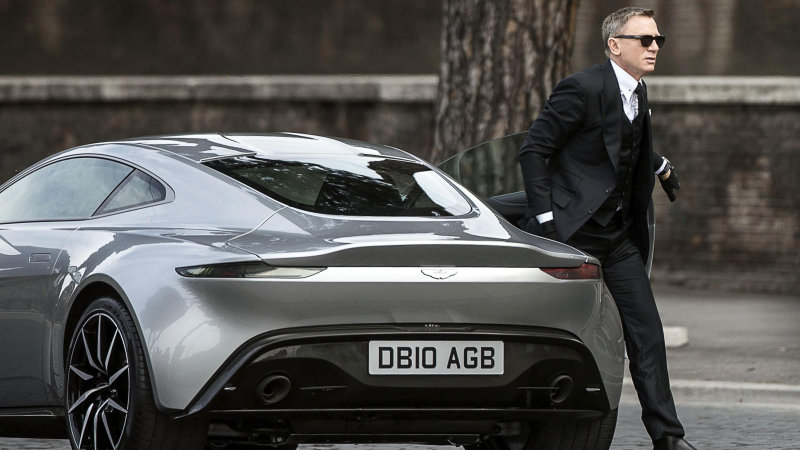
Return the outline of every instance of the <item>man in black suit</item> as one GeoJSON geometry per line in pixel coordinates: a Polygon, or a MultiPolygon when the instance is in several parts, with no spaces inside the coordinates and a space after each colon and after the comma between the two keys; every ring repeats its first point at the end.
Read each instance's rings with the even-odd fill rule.
{"type": "Polygon", "coordinates": [[[528,202],[524,226],[529,232],[566,243],[597,257],[603,265],[604,280],[616,303],[622,319],[632,378],[642,407],[642,419],[656,449],[694,449],[683,439],[684,430],[678,418],[669,384],[663,330],[645,267],[649,244],[647,216],[656,174],[672,202],[679,187],[674,166],[653,151],[646,88],[641,78],[654,70],[657,53],[666,40],[658,31],[652,10],[628,6],[611,14],[604,21],[602,27],[608,61],[570,76],[558,83],[542,111],[531,127],[519,154],[528,202]]]}

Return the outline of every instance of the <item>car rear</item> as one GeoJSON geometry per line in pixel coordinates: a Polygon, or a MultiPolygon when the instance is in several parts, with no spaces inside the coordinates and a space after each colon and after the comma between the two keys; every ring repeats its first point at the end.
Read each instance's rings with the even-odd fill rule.
{"type": "Polygon", "coordinates": [[[281,281],[192,279],[209,311],[220,310],[211,320],[221,329],[254,335],[232,354],[191,403],[186,412],[206,414],[211,421],[211,438],[271,443],[397,441],[443,444],[453,440],[463,443],[494,434],[510,423],[559,418],[598,419],[617,406],[622,373],[613,373],[619,362],[621,341],[612,303],[595,279],[571,280],[557,279],[537,268],[454,267],[449,269],[409,267],[330,267],[306,279],[281,281]]]}
{"type": "Polygon", "coordinates": [[[185,268],[183,273],[211,310],[220,312],[215,322],[248,337],[190,402],[185,414],[206,414],[211,421],[211,440],[276,445],[309,442],[408,442],[471,444],[484,437],[511,433],[508,428],[552,418],[598,420],[617,407],[621,387],[622,331],[596,261],[564,245],[530,237],[497,218],[475,198],[425,164],[407,155],[350,147],[344,152],[269,152],[214,160],[205,164],[286,205],[253,231],[227,244],[257,256],[262,262],[246,268],[202,266],[185,268]]]}

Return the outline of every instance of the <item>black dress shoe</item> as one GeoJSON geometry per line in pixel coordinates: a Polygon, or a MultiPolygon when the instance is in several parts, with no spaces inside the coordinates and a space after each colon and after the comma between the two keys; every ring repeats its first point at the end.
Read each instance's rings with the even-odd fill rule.
{"type": "Polygon", "coordinates": [[[654,442],[654,450],[698,450],[681,437],[670,436],[666,436],[654,442]]]}

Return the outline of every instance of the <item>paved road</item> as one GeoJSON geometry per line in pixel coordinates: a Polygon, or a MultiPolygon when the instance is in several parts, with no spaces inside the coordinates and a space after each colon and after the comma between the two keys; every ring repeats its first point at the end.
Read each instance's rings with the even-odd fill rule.
{"type": "MultiPolygon", "coordinates": [[[[712,449],[727,450],[739,448],[758,450],[800,449],[800,405],[720,403],[678,403],[679,415],[686,429],[687,439],[699,449],[712,449]]],[[[643,449],[652,447],[639,417],[641,411],[637,402],[627,401],[622,404],[616,433],[612,449],[643,449]]]]}
{"type": "MultiPolygon", "coordinates": [[[[701,403],[680,403],[678,407],[681,418],[687,428],[687,437],[700,449],[712,449],[727,450],[740,448],[757,450],[790,449],[800,449],[800,405],[777,404],[701,403]]],[[[639,418],[640,409],[633,399],[627,398],[622,404],[613,446],[614,450],[639,449],[647,449],[652,448],[639,418]]],[[[0,450],[26,450],[31,449],[70,450],[67,441],[53,440],[0,439],[0,450]]],[[[407,446],[393,445],[338,445],[336,446],[301,446],[301,450],[445,450],[450,447],[407,446]]]]}
{"type": "Polygon", "coordinates": [[[683,348],[668,349],[669,375],[674,379],[769,383],[800,385],[800,298],[789,296],[774,296],[717,291],[702,291],[655,285],[654,291],[664,326],[688,326],[689,344],[683,348]]]}

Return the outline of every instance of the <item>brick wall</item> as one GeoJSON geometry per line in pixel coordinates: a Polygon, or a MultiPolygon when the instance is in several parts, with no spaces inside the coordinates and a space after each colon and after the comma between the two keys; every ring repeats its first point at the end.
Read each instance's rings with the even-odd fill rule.
{"type": "MultiPolygon", "coordinates": [[[[652,276],[655,281],[691,286],[795,294],[800,288],[800,195],[800,78],[718,78],[650,77],[648,82],[657,151],[671,158],[679,168],[682,186],[677,203],[669,203],[658,186],[655,194],[657,229],[656,251],[652,276]]],[[[67,147],[108,139],[155,134],[212,131],[294,131],[348,137],[397,146],[426,158],[432,145],[436,76],[385,77],[358,77],[278,77],[0,78],[0,179],[5,180],[15,172],[48,155],[67,147]]]]}
{"type": "Polygon", "coordinates": [[[655,11],[659,32],[668,37],[663,51],[659,53],[657,73],[663,75],[800,75],[800,52],[794,51],[800,43],[800,36],[795,31],[800,15],[800,0],[777,0],[763,1],[741,0],[624,0],[590,0],[579,3],[572,67],[576,70],[601,62],[605,59],[600,31],[601,24],[606,15],[624,6],[633,5],[651,8],[655,11]]]}
{"type": "Polygon", "coordinates": [[[661,100],[652,106],[656,149],[678,164],[682,185],[678,202],[671,204],[656,194],[657,220],[656,256],[652,274],[655,280],[692,286],[768,292],[795,293],[800,286],[798,267],[800,263],[800,177],[800,108],[796,81],[788,79],[771,79],[771,84],[757,79],[717,79],[717,83],[690,78],[670,83],[650,83],[652,95],[661,100]]]}
{"type": "Polygon", "coordinates": [[[17,171],[59,150],[91,142],[156,134],[214,131],[289,131],[355,138],[391,144],[417,154],[426,154],[433,141],[433,102],[436,86],[436,76],[373,76],[357,77],[349,76],[255,77],[0,77],[0,180],[5,181],[17,171]]]}
{"type": "MultiPolygon", "coordinates": [[[[337,74],[360,73],[405,74],[434,73],[439,70],[442,0],[305,0],[298,2],[274,0],[114,0],[113,6],[98,0],[0,0],[0,27],[4,32],[0,53],[0,74],[107,74],[111,75],[222,74],[337,74]]],[[[800,0],[584,0],[579,3],[572,67],[577,70],[604,60],[600,28],[604,16],[630,3],[655,9],[660,31],[668,36],[667,45],[659,56],[658,73],[664,75],[800,75],[800,33],[795,32],[800,21],[800,0]]]]}

